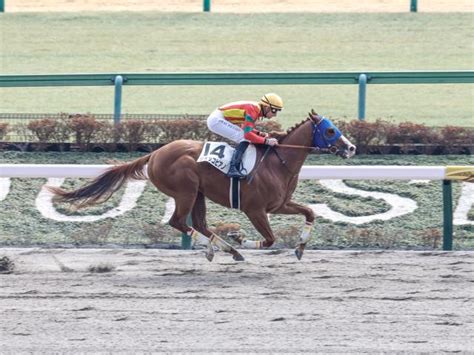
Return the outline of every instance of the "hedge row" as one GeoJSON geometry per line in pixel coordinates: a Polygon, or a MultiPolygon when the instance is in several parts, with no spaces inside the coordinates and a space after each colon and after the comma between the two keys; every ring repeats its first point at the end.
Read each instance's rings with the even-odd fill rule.
{"type": "MultiPolygon", "coordinates": [[[[36,150],[46,150],[52,145],[58,146],[61,151],[68,144],[73,144],[81,151],[88,151],[102,147],[102,150],[115,151],[119,145],[129,151],[135,151],[142,144],[165,144],[178,139],[209,140],[223,140],[221,138],[209,131],[205,120],[191,118],[176,120],[155,119],[149,120],[127,119],[116,125],[109,120],[98,120],[92,115],[74,115],[60,114],[59,117],[32,120],[26,124],[17,124],[10,126],[6,123],[0,123],[0,142],[5,142],[9,133],[21,138],[21,142],[14,143],[35,143],[36,150]]],[[[276,130],[281,131],[281,127],[277,122],[268,121],[260,123],[256,128],[266,131],[276,130]]]]}
{"type": "MultiPolygon", "coordinates": [[[[153,120],[140,120],[134,119],[126,120],[117,125],[109,121],[98,120],[92,115],[72,115],[62,114],[57,118],[47,118],[33,120],[26,124],[10,125],[6,123],[0,123],[0,142],[4,141],[9,133],[22,137],[22,142],[36,143],[37,150],[45,150],[51,145],[57,145],[61,151],[66,143],[76,145],[80,151],[89,151],[98,146],[103,145],[107,150],[114,151],[118,145],[125,146],[128,151],[135,151],[142,144],[165,144],[177,139],[214,140],[222,139],[208,130],[205,120],[194,119],[168,120],[157,119],[153,120]]],[[[358,151],[363,153],[368,151],[370,146],[423,145],[448,147],[458,146],[472,146],[474,141],[474,129],[454,126],[446,126],[441,128],[429,127],[425,125],[408,122],[396,124],[380,119],[374,122],[370,122],[355,120],[350,121],[334,120],[336,124],[347,138],[358,146],[358,151]]],[[[265,121],[260,123],[257,128],[267,132],[283,130],[276,121],[265,121]]]]}
{"type": "Polygon", "coordinates": [[[357,120],[348,121],[335,121],[336,126],[342,131],[351,142],[357,146],[359,152],[364,153],[374,146],[416,146],[421,145],[431,147],[443,147],[445,153],[450,153],[452,148],[456,148],[465,146],[472,150],[474,143],[474,128],[461,127],[457,126],[431,127],[421,124],[409,122],[403,122],[396,124],[380,119],[373,122],[369,122],[357,120]]]}

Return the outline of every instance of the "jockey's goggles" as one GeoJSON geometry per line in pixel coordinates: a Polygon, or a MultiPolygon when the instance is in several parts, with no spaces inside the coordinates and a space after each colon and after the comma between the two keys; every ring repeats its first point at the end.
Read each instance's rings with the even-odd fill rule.
{"type": "Polygon", "coordinates": [[[277,109],[277,108],[270,107],[272,113],[275,114],[276,114],[281,111],[281,109],[277,109]]]}

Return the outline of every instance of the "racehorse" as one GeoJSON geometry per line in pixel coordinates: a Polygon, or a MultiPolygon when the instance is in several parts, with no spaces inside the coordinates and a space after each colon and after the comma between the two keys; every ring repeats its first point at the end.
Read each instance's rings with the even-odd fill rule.
{"type": "MultiPolygon", "coordinates": [[[[160,191],[174,199],[176,208],[168,224],[183,233],[187,233],[195,243],[207,246],[206,253],[207,260],[212,261],[215,249],[220,249],[233,255],[234,260],[240,261],[244,259],[238,251],[207,227],[205,197],[225,207],[232,207],[229,198],[230,179],[210,164],[206,162],[196,162],[205,143],[191,140],[178,140],[168,144],[141,158],[112,167],[86,185],[74,191],[69,192],[57,187],[49,187],[56,201],[74,203],[79,207],[105,202],[111,195],[122,187],[128,179],[149,179],[160,191]],[[185,222],[190,213],[192,218],[192,227],[185,222]]],[[[310,208],[292,201],[292,195],[296,188],[298,180],[298,175],[307,156],[312,149],[326,150],[343,158],[353,157],[357,148],[346,139],[330,120],[319,115],[312,110],[305,120],[284,132],[271,132],[270,136],[277,138],[280,143],[275,147],[261,145],[256,147],[258,164],[252,172],[251,178],[241,181],[240,190],[240,210],[244,212],[258,232],[264,237],[265,241],[251,241],[238,235],[233,239],[242,246],[249,248],[268,248],[276,241],[269,223],[267,214],[303,214],[306,220],[295,251],[297,258],[301,259],[306,244],[310,237],[315,216],[310,208]]]]}

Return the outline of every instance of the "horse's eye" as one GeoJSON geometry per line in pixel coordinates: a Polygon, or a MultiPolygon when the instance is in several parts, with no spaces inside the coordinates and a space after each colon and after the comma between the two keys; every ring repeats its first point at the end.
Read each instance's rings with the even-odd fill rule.
{"type": "Polygon", "coordinates": [[[332,138],[334,137],[336,133],[334,129],[333,128],[329,128],[326,130],[326,134],[325,134],[327,138],[332,138]]]}

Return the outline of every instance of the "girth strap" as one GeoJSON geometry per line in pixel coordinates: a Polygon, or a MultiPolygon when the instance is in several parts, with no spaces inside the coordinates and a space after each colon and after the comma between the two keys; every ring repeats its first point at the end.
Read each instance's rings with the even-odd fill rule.
{"type": "Polygon", "coordinates": [[[230,201],[231,208],[238,209],[240,209],[240,179],[238,178],[231,178],[230,181],[230,189],[229,193],[230,201]]]}

